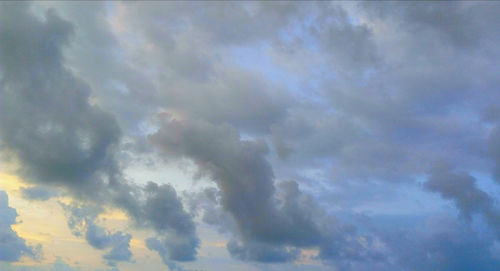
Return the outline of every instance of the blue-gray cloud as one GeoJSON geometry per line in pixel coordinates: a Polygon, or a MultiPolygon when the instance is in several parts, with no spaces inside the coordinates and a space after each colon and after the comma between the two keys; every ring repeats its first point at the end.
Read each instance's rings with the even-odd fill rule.
{"type": "Polygon", "coordinates": [[[149,139],[169,156],[178,156],[190,158],[197,164],[202,174],[207,174],[217,185],[221,193],[220,202],[223,208],[234,220],[234,225],[223,225],[224,220],[214,222],[223,228],[228,226],[235,239],[229,242],[227,246],[229,252],[235,257],[242,260],[269,262],[282,262],[294,260],[299,254],[301,248],[317,247],[320,251],[319,257],[327,261],[343,260],[362,261],[375,261],[384,260],[384,256],[376,250],[369,238],[364,238],[364,245],[360,241],[361,237],[353,226],[345,226],[326,215],[318,208],[310,196],[300,191],[297,183],[293,181],[282,182],[277,189],[272,168],[265,157],[268,151],[266,144],[262,141],[242,140],[237,131],[228,126],[219,126],[197,120],[175,120],[165,115],[160,130],[149,139]]]}
{"type": "Polygon", "coordinates": [[[25,188],[25,187],[21,188],[21,190],[23,197],[28,199],[31,200],[35,200],[46,201],[50,199],[59,195],[59,193],[53,189],[47,187],[41,186],[35,186],[33,187],[29,187],[25,188]]]}
{"type": "Polygon", "coordinates": [[[68,217],[68,225],[75,236],[84,236],[90,245],[95,248],[101,250],[106,250],[106,254],[103,255],[103,259],[107,260],[107,264],[113,266],[120,261],[130,261],[132,256],[130,249],[130,245],[131,235],[118,231],[113,233],[106,230],[102,227],[96,224],[97,216],[102,210],[96,206],[79,206],[74,204],[68,205],[61,203],[61,205],[67,213],[68,217]]]}
{"type": "Polygon", "coordinates": [[[6,192],[0,190],[0,261],[13,262],[19,261],[21,257],[25,256],[37,259],[40,247],[34,248],[27,245],[25,240],[18,236],[18,234],[12,229],[12,225],[17,224],[16,219],[18,215],[15,209],[8,205],[8,196],[6,192]]]}
{"type": "Polygon", "coordinates": [[[199,240],[195,235],[195,225],[192,220],[192,217],[184,211],[183,206],[174,189],[169,185],[165,185],[159,186],[154,183],[150,183],[144,188],[148,197],[143,206],[143,211],[141,215],[145,218],[158,233],[157,238],[148,239],[147,243],[153,246],[148,245],[149,248],[157,251],[166,264],[170,261],[191,261],[195,259],[197,249],[199,245],[199,240]]]}
{"type": "Polygon", "coordinates": [[[461,172],[454,172],[451,167],[442,165],[436,167],[432,170],[428,181],[423,184],[425,188],[438,193],[445,199],[452,200],[463,216],[470,221],[473,215],[478,214],[483,216],[486,221],[497,234],[500,239],[500,211],[496,205],[494,197],[477,187],[476,180],[475,178],[467,173],[461,172]]]}

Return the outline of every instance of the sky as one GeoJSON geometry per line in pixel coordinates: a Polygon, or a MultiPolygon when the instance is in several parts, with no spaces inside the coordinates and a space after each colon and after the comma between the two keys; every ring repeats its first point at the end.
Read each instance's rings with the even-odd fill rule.
{"type": "Polygon", "coordinates": [[[160,270],[339,271],[500,270],[500,64],[500,3],[492,1],[422,2],[235,1],[181,2],[99,2],[20,1],[0,3],[0,271],[105,271],[160,270]]]}

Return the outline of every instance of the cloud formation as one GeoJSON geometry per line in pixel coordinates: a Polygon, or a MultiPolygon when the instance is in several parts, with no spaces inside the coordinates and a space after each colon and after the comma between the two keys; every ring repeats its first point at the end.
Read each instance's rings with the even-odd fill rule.
{"type": "MultiPolygon", "coordinates": [[[[120,208],[128,215],[134,228],[150,230],[146,248],[157,253],[170,270],[195,263],[209,236],[198,236],[197,226],[204,223],[220,231],[230,255],[241,262],[261,263],[262,269],[295,268],[354,270],[496,270],[500,264],[492,251],[498,246],[499,218],[497,184],[500,161],[498,93],[499,22],[497,3],[442,2],[437,3],[305,2],[277,2],[137,3],[133,2],[89,3],[0,3],[0,136],[1,158],[17,167],[16,173],[31,186],[20,191],[32,204],[57,196],[60,190],[76,204],[66,206],[70,228],[95,248],[103,251],[103,258],[111,264],[132,259],[129,234],[100,227],[98,217],[104,208],[120,208]],[[187,162],[190,173],[192,161],[197,171],[191,179],[166,176],[150,181],[150,171],[187,162]],[[92,203],[103,208],[87,209],[92,203]],[[133,170],[143,165],[147,172],[133,170]],[[443,163],[454,167],[435,167],[443,163]]],[[[19,245],[12,261],[27,253],[16,233],[7,231],[19,245]]]]}
{"type": "Polygon", "coordinates": [[[149,139],[168,155],[175,156],[184,156],[194,160],[202,174],[207,174],[214,181],[221,192],[220,201],[223,209],[231,215],[237,228],[232,228],[234,239],[227,244],[228,251],[235,257],[242,260],[266,262],[284,262],[296,259],[302,248],[316,247],[320,250],[319,257],[326,260],[379,260],[384,257],[369,242],[362,245],[354,227],[345,227],[324,215],[311,198],[300,191],[297,183],[293,181],[281,182],[278,196],[273,170],[265,157],[268,152],[267,145],[263,141],[241,140],[238,132],[228,126],[218,126],[197,120],[176,120],[165,115],[160,130],[149,139]]]}

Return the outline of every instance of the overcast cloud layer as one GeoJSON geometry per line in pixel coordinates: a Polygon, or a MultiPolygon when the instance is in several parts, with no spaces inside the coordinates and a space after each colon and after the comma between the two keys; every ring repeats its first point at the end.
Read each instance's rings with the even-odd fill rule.
{"type": "MultiPolygon", "coordinates": [[[[227,257],[218,260],[218,268],[206,264],[203,270],[230,270],[229,263],[264,270],[500,270],[500,208],[498,204],[500,173],[500,65],[500,4],[493,2],[219,2],[0,2],[0,154],[3,171],[19,176],[26,186],[19,193],[34,206],[56,200],[64,212],[70,232],[101,253],[103,262],[114,270],[136,262],[131,250],[132,230],[149,233],[143,243],[152,255],[158,255],[167,270],[189,270],[189,264],[211,259],[199,252],[211,237],[198,229],[207,228],[222,235],[227,257]],[[108,210],[118,210],[126,214],[129,232],[104,226],[103,214],[108,210]],[[189,177],[177,180],[171,168],[177,168],[189,177]]],[[[15,269],[11,263],[27,258],[41,260],[44,244],[30,245],[13,230],[18,212],[9,205],[7,192],[0,191],[0,265],[15,269]]],[[[76,269],[60,259],[50,265],[36,265],[25,270],[76,269]]]]}

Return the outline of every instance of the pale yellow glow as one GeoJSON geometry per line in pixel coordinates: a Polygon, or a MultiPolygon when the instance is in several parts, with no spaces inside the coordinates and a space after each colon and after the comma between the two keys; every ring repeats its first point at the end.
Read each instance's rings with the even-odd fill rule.
{"type": "Polygon", "coordinates": [[[125,212],[124,212],[120,210],[107,208],[105,212],[104,213],[99,215],[100,220],[101,219],[112,220],[124,221],[128,221],[129,219],[125,212]]]}
{"type": "Polygon", "coordinates": [[[42,258],[38,261],[25,257],[14,265],[36,265],[52,263],[59,257],[66,259],[72,259],[66,263],[71,264],[77,262],[83,266],[91,268],[104,268],[105,266],[101,259],[102,252],[92,248],[88,245],[84,239],[75,237],[71,232],[67,224],[65,215],[60,205],[59,201],[68,203],[72,200],[66,197],[48,200],[43,202],[39,201],[30,201],[22,197],[20,191],[21,187],[30,187],[18,177],[14,175],[4,173],[0,173],[0,189],[7,192],[9,199],[9,206],[16,209],[18,215],[17,219],[18,223],[12,226],[12,229],[31,246],[36,246],[40,244],[42,247],[42,258]]]}
{"type": "Polygon", "coordinates": [[[143,249],[147,249],[146,245],[143,240],[139,239],[131,239],[130,244],[131,248],[143,249]]]}
{"type": "Polygon", "coordinates": [[[4,173],[0,172],[0,189],[6,191],[7,193],[9,192],[16,191],[20,189],[20,187],[24,186],[21,181],[17,176],[4,173]]]}
{"type": "MultiPolygon", "coordinates": [[[[103,260],[102,256],[106,251],[96,249],[90,246],[83,237],[77,237],[73,235],[67,224],[67,219],[60,203],[69,204],[74,200],[69,197],[60,197],[51,199],[47,201],[30,201],[22,197],[21,188],[30,186],[17,176],[0,172],[0,190],[6,191],[9,197],[9,206],[16,209],[18,216],[18,223],[12,226],[13,230],[31,246],[42,245],[42,258],[38,261],[25,257],[12,265],[23,266],[39,266],[53,263],[59,259],[82,271],[105,270],[110,269],[103,260]]],[[[130,249],[133,256],[130,262],[121,262],[117,265],[120,271],[135,271],[139,265],[142,271],[164,270],[165,266],[157,253],[148,249],[144,240],[155,235],[153,231],[134,228],[127,214],[120,210],[106,207],[105,212],[98,216],[97,224],[111,231],[120,231],[131,234],[130,249]]],[[[198,258],[221,257],[227,257],[226,244],[225,238],[210,229],[199,228],[199,235],[205,237],[198,251],[198,258]]],[[[183,263],[187,266],[192,263],[183,263]]]]}
{"type": "MultiPolygon", "coordinates": [[[[69,204],[74,200],[69,197],[60,197],[46,201],[30,201],[22,197],[21,188],[31,186],[23,181],[17,176],[0,171],[0,189],[8,194],[10,207],[15,208],[18,214],[18,223],[12,226],[13,230],[31,246],[42,245],[42,258],[38,261],[24,256],[19,262],[11,264],[19,266],[33,266],[53,263],[59,258],[63,260],[70,265],[85,270],[108,269],[101,256],[106,252],[92,247],[83,238],[74,236],[68,226],[66,217],[60,203],[69,204]]],[[[132,263],[118,263],[120,270],[129,271],[136,270],[136,264],[142,263],[151,266],[148,268],[162,268],[163,264],[157,254],[149,250],[143,240],[155,234],[148,230],[138,230],[131,228],[130,221],[127,215],[121,210],[106,208],[105,212],[99,216],[98,223],[107,229],[129,233],[133,236],[130,243],[130,249],[133,255],[132,263]]],[[[143,270],[156,270],[147,268],[143,270]]]]}

